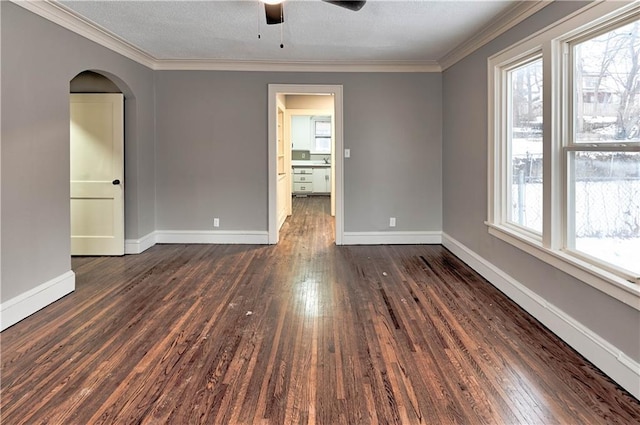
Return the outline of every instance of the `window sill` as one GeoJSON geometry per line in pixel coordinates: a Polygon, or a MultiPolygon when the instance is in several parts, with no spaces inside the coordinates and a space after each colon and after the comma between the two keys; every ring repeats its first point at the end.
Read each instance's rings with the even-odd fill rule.
{"type": "Polygon", "coordinates": [[[512,245],[546,263],[576,278],[637,310],[640,310],[640,285],[628,281],[594,265],[574,257],[562,251],[545,248],[540,241],[526,237],[506,227],[486,222],[489,233],[499,239],[512,245]]]}

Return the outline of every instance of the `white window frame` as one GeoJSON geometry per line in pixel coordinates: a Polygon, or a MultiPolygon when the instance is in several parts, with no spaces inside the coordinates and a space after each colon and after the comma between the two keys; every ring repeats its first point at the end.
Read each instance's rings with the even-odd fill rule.
{"type": "Polygon", "coordinates": [[[513,232],[519,234],[528,239],[540,242],[542,238],[541,234],[531,229],[508,220],[510,208],[509,204],[512,176],[512,171],[510,166],[511,148],[511,136],[509,132],[509,111],[511,107],[509,100],[510,85],[509,74],[515,69],[542,58],[542,50],[540,46],[536,46],[533,50],[524,52],[501,63],[493,69],[495,85],[493,91],[496,98],[494,114],[499,117],[503,117],[497,125],[495,136],[501,142],[493,144],[494,150],[493,161],[498,167],[498,173],[494,175],[493,183],[494,202],[488,216],[493,218],[492,222],[499,223],[513,232]]]}
{"type": "Polygon", "coordinates": [[[328,115],[326,116],[314,116],[311,121],[311,138],[313,146],[312,153],[317,154],[331,154],[331,141],[332,137],[330,133],[328,136],[319,136],[316,133],[316,125],[320,122],[324,123],[328,123],[331,128],[332,122],[332,117],[328,115]],[[317,138],[325,138],[329,140],[329,149],[325,150],[318,149],[317,138]]]}
{"type": "Polygon", "coordinates": [[[608,26],[613,26],[640,12],[640,3],[595,2],[524,40],[490,57],[488,63],[488,207],[486,223],[490,234],[514,246],[629,305],[640,311],[640,282],[631,276],[623,277],[586,256],[565,249],[567,221],[567,179],[565,161],[570,148],[566,143],[572,131],[573,119],[570,109],[568,85],[570,79],[567,48],[570,42],[608,26]],[[506,98],[506,72],[526,62],[541,54],[543,61],[543,230],[541,235],[506,221],[506,191],[508,187],[508,150],[506,98]]]}

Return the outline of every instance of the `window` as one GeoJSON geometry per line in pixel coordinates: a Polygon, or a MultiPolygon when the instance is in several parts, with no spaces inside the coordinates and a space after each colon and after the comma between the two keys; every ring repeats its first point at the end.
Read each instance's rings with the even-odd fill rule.
{"type": "Polygon", "coordinates": [[[639,306],[640,292],[640,5],[604,2],[589,5],[569,19],[563,21],[489,58],[489,203],[487,224],[490,233],[630,304],[639,306]]]}
{"type": "Polygon", "coordinates": [[[534,59],[518,65],[514,68],[507,71],[507,96],[506,139],[508,182],[510,187],[505,191],[507,208],[506,213],[508,222],[539,234],[542,232],[542,106],[542,59],[534,56],[534,59]]]}
{"type": "Polygon", "coordinates": [[[489,137],[496,142],[492,145],[494,155],[492,159],[493,182],[493,202],[495,206],[490,213],[490,223],[497,223],[526,238],[541,241],[543,229],[543,65],[542,52],[540,48],[536,49],[506,60],[493,68],[495,81],[490,81],[491,89],[495,94],[494,111],[495,118],[494,135],[489,137]]]}
{"type": "Polygon", "coordinates": [[[640,118],[640,19],[636,18],[630,22],[585,39],[569,43],[570,75],[569,94],[572,125],[569,138],[563,150],[563,163],[567,163],[567,211],[566,248],[580,255],[587,255],[602,266],[615,272],[616,267],[625,271],[621,275],[640,276],[640,154],[638,150],[640,118]],[[588,93],[593,99],[592,104],[586,105],[583,100],[588,93]],[[602,102],[606,94],[613,94],[613,100],[602,102]]]}
{"type": "Polygon", "coordinates": [[[321,118],[315,118],[314,121],[313,131],[314,131],[313,137],[314,139],[314,151],[318,153],[331,153],[331,124],[330,117],[323,117],[321,118]]]}

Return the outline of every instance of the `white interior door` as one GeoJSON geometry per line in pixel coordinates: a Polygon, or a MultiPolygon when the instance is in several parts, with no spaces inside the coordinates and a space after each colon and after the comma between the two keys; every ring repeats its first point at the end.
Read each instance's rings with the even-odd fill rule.
{"type": "Polygon", "coordinates": [[[71,255],[124,255],[124,158],[123,145],[124,139],[123,94],[71,94],[70,105],[70,137],[71,255]]]}

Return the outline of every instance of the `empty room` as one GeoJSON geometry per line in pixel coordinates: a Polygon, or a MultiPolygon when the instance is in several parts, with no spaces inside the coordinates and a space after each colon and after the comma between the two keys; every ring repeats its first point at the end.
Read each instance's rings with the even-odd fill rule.
{"type": "Polygon", "coordinates": [[[640,424],[640,2],[521,1],[251,0],[227,1],[12,1],[0,1],[0,355],[0,423],[5,424],[567,424],[640,424]]]}

